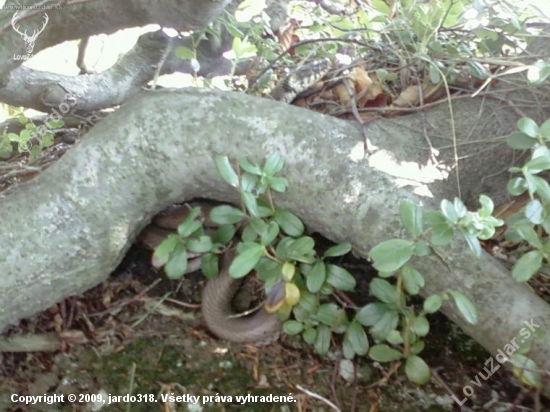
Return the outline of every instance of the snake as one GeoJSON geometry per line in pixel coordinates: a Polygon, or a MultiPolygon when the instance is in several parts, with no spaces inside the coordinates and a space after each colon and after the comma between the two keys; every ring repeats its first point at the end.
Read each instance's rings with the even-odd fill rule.
{"type": "Polygon", "coordinates": [[[270,97],[276,100],[290,104],[298,95],[306,90],[318,81],[320,80],[330,71],[332,63],[329,58],[321,58],[302,65],[293,70],[274,87],[269,94],[270,97]]]}
{"type": "MultiPolygon", "coordinates": [[[[228,270],[235,253],[234,248],[230,250],[222,254],[219,275],[216,279],[209,279],[202,292],[201,312],[207,327],[218,338],[237,343],[248,343],[260,346],[270,344],[280,337],[281,325],[275,313],[268,312],[263,306],[248,316],[237,316],[232,306],[232,302],[241,285],[242,280],[229,277],[228,270]]],[[[136,239],[136,244],[141,247],[153,251],[168,235],[176,232],[178,226],[190,211],[191,204],[175,204],[166,209],[158,215],[154,217],[152,223],[145,227],[136,239]]],[[[201,208],[201,219],[206,219],[212,205],[197,203],[201,208]]],[[[189,264],[196,270],[198,269],[197,265],[189,264]]],[[[205,226],[210,226],[211,222],[205,222],[205,226]]],[[[281,293],[276,288],[273,293],[281,293]]],[[[200,262],[199,258],[192,262],[200,262]]]]}
{"type": "MultiPolygon", "coordinates": [[[[263,306],[250,315],[237,317],[232,306],[232,302],[241,285],[241,281],[230,277],[227,272],[235,252],[231,251],[222,256],[219,276],[208,281],[202,292],[201,312],[207,327],[216,337],[229,341],[239,343],[251,343],[259,346],[271,343],[279,338],[281,330],[281,324],[275,313],[268,312],[263,306]]],[[[327,58],[322,58],[303,65],[292,71],[276,85],[269,95],[273,99],[290,104],[298,95],[323,78],[329,71],[331,67],[331,61],[327,58]]],[[[143,230],[136,240],[138,244],[148,249],[154,250],[167,235],[174,232],[190,210],[189,205],[174,205],[155,217],[152,223],[143,230]]],[[[207,219],[209,207],[201,204],[203,219],[207,219]]],[[[268,296],[267,300],[272,300],[273,296],[268,296]]],[[[279,289],[271,293],[280,293],[279,289]]]]}

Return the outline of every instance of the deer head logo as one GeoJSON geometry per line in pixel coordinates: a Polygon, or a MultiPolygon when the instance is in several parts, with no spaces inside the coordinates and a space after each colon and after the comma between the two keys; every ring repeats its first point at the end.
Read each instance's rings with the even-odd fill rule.
{"type": "Polygon", "coordinates": [[[18,16],[19,11],[16,11],[12,18],[12,26],[16,32],[20,34],[22,38],[25,42],[27,53],[31,54],[35,46],[35,42],[39,34],[43,31],[49,20],[48,14],[44,13],[44,22],[42,28],[39,30],[33,30],[33,34],[29,36],[26,29],[23,33],[19,29],[19,25],[17,24],[18,16]]]}

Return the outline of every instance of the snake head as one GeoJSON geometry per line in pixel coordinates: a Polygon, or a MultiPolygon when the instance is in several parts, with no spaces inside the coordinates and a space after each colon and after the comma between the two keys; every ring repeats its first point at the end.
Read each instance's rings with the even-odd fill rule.
{"type": "Polygon", "coordinates": [[[279,100],[287,103],[291,103],[297,95],[303,92],[325,76],[329,71],[332,65],[330,59],[326,58],[322,58],[314,60],[295,69],[276,86],[271,95],[275,100],[279,100]]]}

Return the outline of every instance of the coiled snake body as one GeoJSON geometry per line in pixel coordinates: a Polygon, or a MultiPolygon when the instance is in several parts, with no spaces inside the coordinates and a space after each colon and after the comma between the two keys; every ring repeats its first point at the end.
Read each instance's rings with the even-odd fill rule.
{"type": "MultiPolygon", "coordinates": [[[[263,307],[247,317],[235,317],[232,305],[233,298],[240,287],[241,282],[230,277],[227,272],[232,258],[232,253],[227,253],[223,256],[219,277],[208,281],[202,293],[202,315],[210,331],[220,338],[234,342],[242,343],[267,344],[277,339],[280,335],[281,325],[275,313],[269,313],[263,307]]],[[[273,99],[289,103],[300,93],[304,91],[327,74],[331,66],[330,59],[324,59],[316,60],[293,71],[276,86],[270,94],[273,99]]],[[[151,225],[145,228],[138,238],[138,243],[153,250],[171,230],[175,230],[190,209],[185,207],[173,207],[153,220],[157,226],[151,225]]]]}
{"type": "MultiPolygon", "coordinates": [[[[241,343],[253,343],[257,345],[265,345],[279,338],[281,326],[275,314],[267,312],[263,307],[250,315],[236,317],[232,305],[233,298],[241,286],[241,280],[231,278],[227,272],[235,252],[231,250],[222,254],[219,277],[209,280],[203,290],[201,308],[203,317],[209,330],[218,337],[229,341],[241,343]]],[[[184,205],[173,205],[154,218],[152,223],[143,230],[136,240],[137,244],[147,249],[153,250],[160,244],[165,237],[176,231],[178,226],[190,211],[190,207],[185,203],[184,205]]],[[[209,205],[199,204],[204,219],[211,209],[209,205]]]]}

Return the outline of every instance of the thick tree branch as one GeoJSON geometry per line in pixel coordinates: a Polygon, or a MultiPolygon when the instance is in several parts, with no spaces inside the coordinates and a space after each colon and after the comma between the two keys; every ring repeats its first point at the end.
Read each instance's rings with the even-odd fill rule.
{"type": "MultiPolygon", "coordinates": [[[[49,22],[45,29],[37,38],[33,53],[66,41],[83,38],[101,33],[110,34],[125,28],[156,24],[178,30],[189,30],[203,27],[221,13],[231,0],[164,0],[160,3],[152,0],[96,0],[88,2],[69,1],[62,10],[48,10],[49,22]]],[[[22,62],[14,59],[14,55],[26,55],[25,45],[20,36],[11,26],[11,20],[15,11],[8,9],[9,5],[16,7],[20,4],[34,5],[35,1],[8,0],[4,8],[0,10],[0,41],[3,46],[0,50],[0,87],[8,83],[8,74],[22,62]]],[[[21,20],[21,28],[30,32],[34,29],[40,28],[43,22],[43,14],[31,9],[31,18],[21,20]]]]}
{"type": "MultiPolygon", "coordinates": [[[[22,106],[46,112],[58,107],[65,101],[67,95],[71,95],[76,102],[74,109],[80,112],[87,112],[119,105],[141,90],[157,74],[170,74],[176,72],[196,74],[190,61],[181,59],[175,56],[174,49],[180,46],[195,50],[200,69],[196,75],[207,77],[229,74],[233,64],[222,55],[231,48],[233,38],[223,25],[217,24],[211,28],[216,34],[207,33],[197,46],[193,44],[194,39],[190,37],[178,38],[170,38],[161,30],[154,33],[147,33],[141,36],[136,45],[111,68],[102,73],[76,76],[66,76],[31,69],[21,66],[12,71],[3,85],[0,81],[0,101],[13,106],[22,106]]],[[[244,73],[250,67],[250,62],[244,61],[237,65],[235,74],[244,73]]],[[[277,5],[273,12],[281,13],[285,2],[272,1],[271,6],[277,5]]],[[[236,1],[228,7],[228,12],[234,12],[236,1]]],[[[54,23],[49,22],[48,27],[55,31],[54,23]]]]}
{"type": "MultiPolygon", "coordinates": [[[[171,203],[199,196],[222,200],[236,200],[238,195],[220,180],[214,167],[214,156],[219,154],[259,161],[268,153],[279,151],[286,161],[285,176],[291,184],[288,193],[275,199],[278,204],[298,214],[310,228],[336,241],[348,240],[364,257],[374,244],[402,234],[396,206],[403,197],[435,208],[442,196],[452,195],[455,191],[442,174],[444,167],[425,167],[429,155],[423,134],[413,130],[424,121],[441,131],[449,125],[444,108],[427,113],[425,118],[409,116],[408,129],[391,121],[375,122],[367,129],[370,142],[376,153],[368,159],[363,157],[363,136],[353,124],[270,101],[236,94],[186,89],[183,93],[159,92],[143,93],[90,131],[86,139],[33,181],[10,192],[0,203],[0,214],[9,215],[0,234],[0,244],[10,245],[0,266],[0,328],[47,307],[69,295],[79,293],[104,280],[122,258],[129,243],[154,214],[171,203]],[[433,196],[415,195],[409,189],[398,188],[402,180],[391,175],[408,172],[407,181],[433,196]],[[411,147],[409,164],[400,160],[411,147]]],[[[518,334],[524,322],[532,319],[544,330],[550,329],[550,307],[525,286],[514,282],[505,268],[488,255],[475,260],[463,243],[458,241],[437,256],[428,257],[415,263],[425,277],[427,294],[455,289],[470,297],[479,311],[479,326],[467,325],[452,304],[444,306],[443,311],[493,354],[518,334]]],[[[550,370],[550,337],[545,335],[529,354],[543,369],[550,370]]],[[[476,104],[470,103],[454,107],[470,124],[476,104]]],[[[479,180],[484,170],[472,169],[479,180]]],[[[513,118],[505,122],[505,128],[514,122],[513,118]]],[[[550,395],[550,385],[546,384],[545,393],[550,395]]],[[[493,113],[494,106],[483,108],[493,113]]]]}

